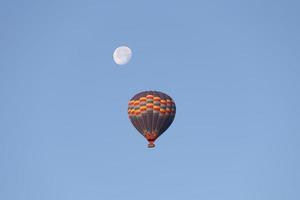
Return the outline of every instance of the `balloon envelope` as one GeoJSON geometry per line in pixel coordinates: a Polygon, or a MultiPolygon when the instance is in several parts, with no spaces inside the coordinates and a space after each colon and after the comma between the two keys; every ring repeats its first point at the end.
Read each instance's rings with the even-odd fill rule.
{"type": "Polygon", "coordinates": [[[131,121],[133,125],[149,142],[148,147],[154,147],[154,141],[162,134],[167,130],[172,123],[175,117],[176,111],[176,106],[174,101],[171,97],[164,93],[156,91],[145,91],[137,94],[129,100],[128,109],[128,114],[131,121]]]}

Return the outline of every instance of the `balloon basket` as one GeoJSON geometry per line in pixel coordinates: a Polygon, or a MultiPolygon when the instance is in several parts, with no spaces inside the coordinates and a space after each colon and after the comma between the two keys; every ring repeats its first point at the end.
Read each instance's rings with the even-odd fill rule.
{"type": "Polygon", "coordinates": [[[155,144],[153,143],[149,143],[148,146],[148,148],[154,148],[155,146],[155,144]]]}

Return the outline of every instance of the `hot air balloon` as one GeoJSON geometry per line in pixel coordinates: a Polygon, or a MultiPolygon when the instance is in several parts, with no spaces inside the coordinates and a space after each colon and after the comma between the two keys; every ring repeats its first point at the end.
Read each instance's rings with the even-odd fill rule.
{"type": "Polygon", "coordinates": [[[148,147],[151,148],[155,147],[154,143],[156,139],[166,131],[172,123],[175,117],[176,109],[175,103],[171,97],[164,93],[156,91],[145,91],[139,93],[132,97],[128,104],[128,112],[129,118],[133,125],[146,139],[149,142],[148,147]]]}

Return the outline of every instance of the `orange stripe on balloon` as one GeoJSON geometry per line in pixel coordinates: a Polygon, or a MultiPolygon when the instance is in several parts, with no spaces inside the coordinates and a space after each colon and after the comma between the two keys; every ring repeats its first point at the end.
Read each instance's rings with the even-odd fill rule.
{"type": "Polygon", "coordinates": [[[161,99],[161,98],[156,96],[156,97],[153,98],[154,101],[160,101],[161,99]]]}
{"type": "Polygon", "coordinates": [[[147,95],[146,98],[153,99],[154,96],[152,95],[147,95]]]}
{"type": "Polygon", "coordinates": [[[148,99],[146,97],[142,97],[138,100],[142,101],[146,101],[148,99]]]}

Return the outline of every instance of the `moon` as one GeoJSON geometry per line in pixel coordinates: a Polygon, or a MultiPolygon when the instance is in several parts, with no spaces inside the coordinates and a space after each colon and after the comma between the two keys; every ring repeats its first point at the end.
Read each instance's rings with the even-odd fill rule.
{"type": "Polygon", "coordinates": [[[117,48],[116,48],[113,54],[113,60],[114,60],[116,64],[121,65],[127,64],[131,59],[132,55],[132,52],[130,48],[126,46],[121,46],[117,48]]]}

